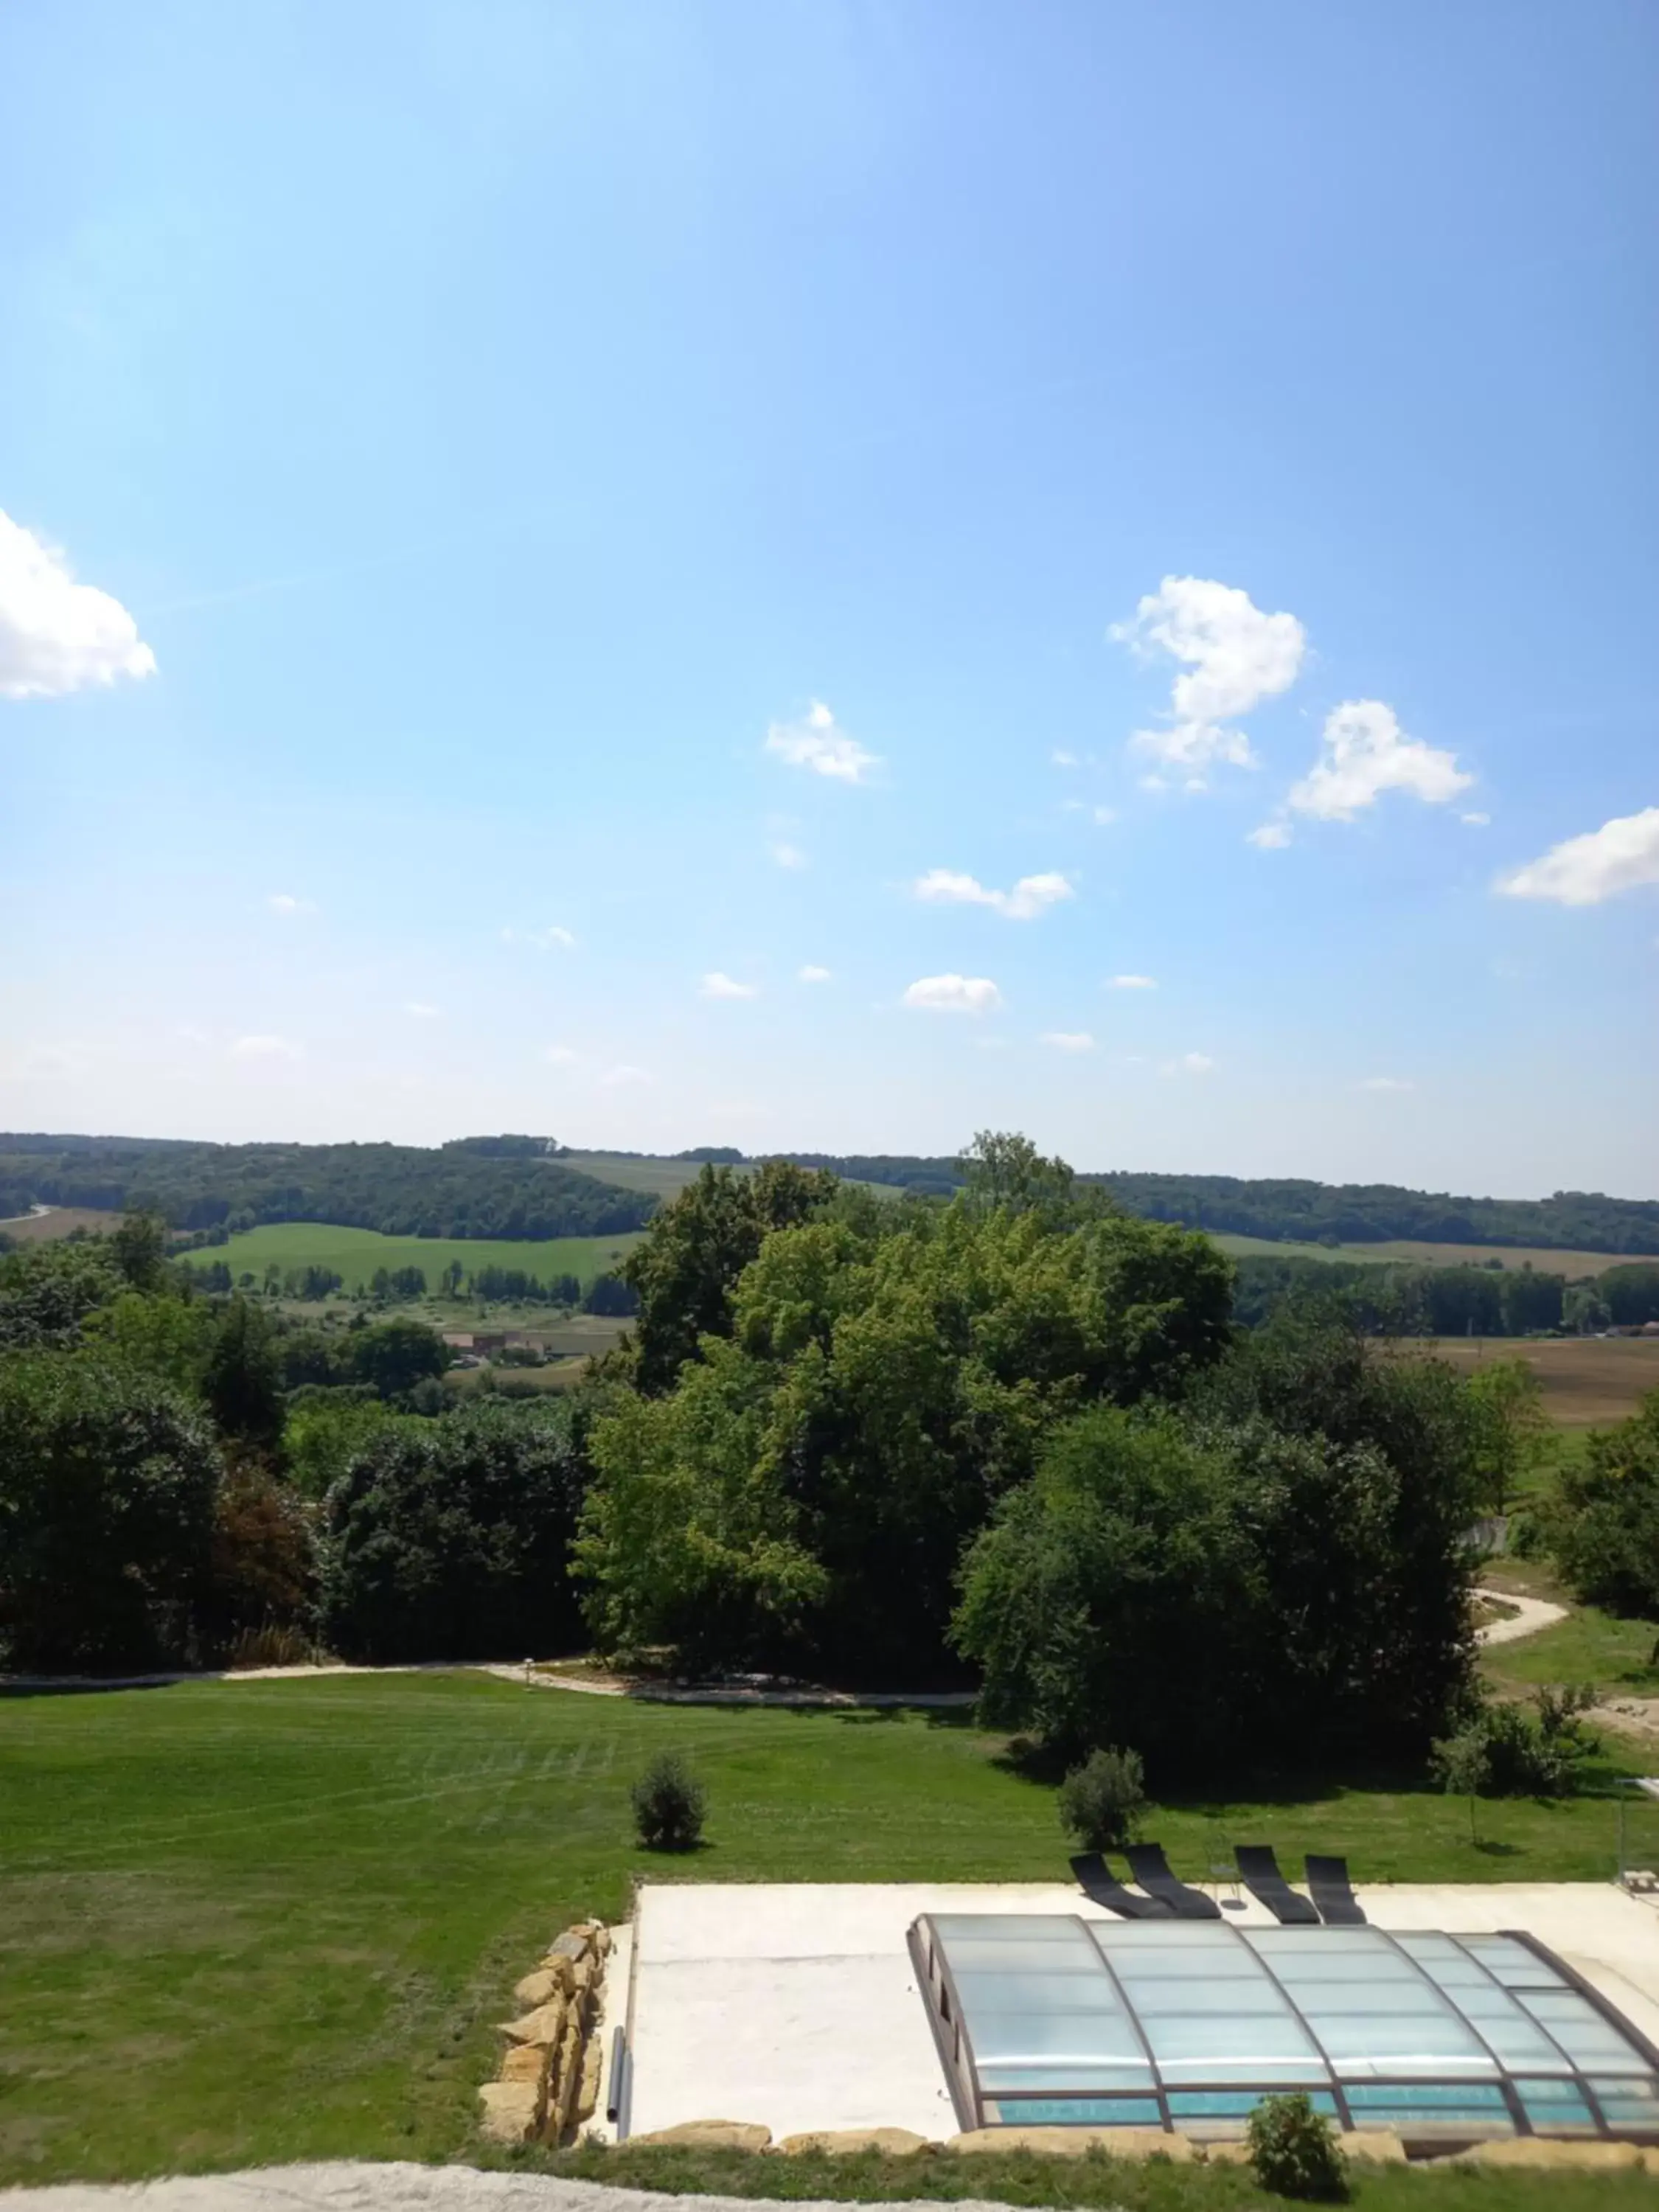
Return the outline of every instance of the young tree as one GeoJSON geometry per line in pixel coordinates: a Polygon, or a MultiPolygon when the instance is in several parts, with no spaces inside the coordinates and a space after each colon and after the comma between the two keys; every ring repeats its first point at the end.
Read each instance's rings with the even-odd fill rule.
{"type": "Polygon", "coordinates": [[[168,1229],[161,1213],[149,1210],[129,1210],[110,1237],[111,1253],[118,1271],[129,1286],[142,1292],[157,1290],[165,1278],[168,1243],[168,1229]]]}
{"type": "Polygon", "coordinates": [[[1492,1514],[1505,1515],[1515,1492],[1541,1460],[1552,1428],[1536,1374],[1525,1360],[1516,1358],[1484,1363],[1469,1376],[1467,1388],[1474,1425],[1474,1467],[1483,1500],[1492,1514]]]}
{"type": "Polygon", "coordinates": [[[1659,1619],[1659,1391],[1649,1392],[1635,1415],[1613,1429],[1591,1434],[1582,1462],[1564,1465],[1551,1496],[1539,1516],[1542,1533],[1571,1587],[1581,1600],[1631,1617],[1659,1619]]]}
{"type": "Polygon", "coordinates": [[[284,1414],[283,1398],[273,1330],[266,1313],[237,1295],[224,1308],[207,1360],[203,1383],[204,1395],[221,1434],[262,1449],[272,1449],[280,1437],[284,1414]]]}

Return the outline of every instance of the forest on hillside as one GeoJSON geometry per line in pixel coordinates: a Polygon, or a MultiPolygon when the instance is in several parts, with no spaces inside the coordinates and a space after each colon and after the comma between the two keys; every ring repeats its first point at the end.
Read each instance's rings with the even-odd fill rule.
{"type": "Polygon", "coordinates": [[[544,1139],[463,1139],[436,1149],[379,1144],[230,1146],[156,1140],[0,1135],[0,1217],[20,1215],[37,1205],[156,1211],[174,1230],[237,1233],[263,1224],[309,1220],[423,1237],[535,1239],[618,1233],[643,1227],[656,1205],[653,1196],[609,1185],[544,1156],[544,1139]]]}
{"type": "MultiPolygon", "coordinates": [[[[1559,1192],[1543,1200],[1505,1200],[1429,1193],[1383,1184],[1334,1186],[1303,1179],[1258,1179],[1109,1171],[1079,1173],[1079,1183],[1103,1188],[1129,1213],[1213,1232],[1251,1236],[1275,1241],[1339,1243],[1410,1240],[1659,1255],[1659,1201],[1618,1199],[1595,1193],[1559,1192]]],[[[963,1182],[963,1163],[957,1158],[834,1155],[795,1151],[781,1156],[799,1165],[930,1194],[948,1195],[963,1182]]]]}

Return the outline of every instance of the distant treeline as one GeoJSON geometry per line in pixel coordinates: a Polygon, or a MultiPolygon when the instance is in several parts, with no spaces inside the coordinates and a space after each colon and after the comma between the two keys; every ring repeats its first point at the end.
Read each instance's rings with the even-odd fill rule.
{"type": "MultiPolygon", "coordinates": [[[[638,1300],[630,1287],[615,1274],[599,1273],[586,1292],[578,1276],[566,1272],[544,1279],[527,1271],[491,1265],[468,1272],[456,1261],[442,1270],[436,1278],[439,1292],[447,1298],[544,1304],[599,1315],[627,1316],[635,1311],[638,1300]]],[[[182,1257],[174,1264],[193,1290],[211,1295],[226,1295],[236,1289],[254,1290],[301,1302],[323,1303],[346,1292],[345,1278],[337,1270],[317,1264],[282,1268],[272,1261],[258,1274],[247,1271],[235,1276],[226,1261],[201,1261],[182,1257]]],[[[355,1280],[350,1288],[383,1304],[427,1297],[429,1285],[426,1270],[417,1266],[377,1268],[366,1282],[355,1280]]]]}
{"type": "Polygon", "coordinates": [[[161,1140],[0,1134],[0,1216],[22,1214],[35,1204],[159,1212],[175,1230],[240,1232],[264,1224],[307,1220],[422,1237],[532,1240],[626,1232],[644,1226],[657,1203],[653,1195],[610,1186],[546,1156],[551,1139],[512,1137],[463,1139],[435,1149],[382,1144],[221,1146],[161,1140]]]}
{"type": "MultiPolygon", "coordinates": [[[[1102,1187],[1129,1213],[1215,1232],[1251,1236],[1275,1241],[1339,1243],[1406,1240],[1659,1255],[1659,1201],[1613,1199],[1599,1194],[1562,1192],[1540,1200],[1484,1199],[1425,1193],[1391,1185],[1333,1186],[1296,1179],[1243,1180],[1229,1177],[1111,1172],[1079,1175],[1078,1182],[1102,1187]]],[[[949,1195],[965,1180],[959,1158],[837,1155],[798,1152],[776,1156],[842,1176],[929,1194],[949,1195]]]]}
{"type": "Polygon", "coordinates": [[[1236,1262],[1233,1317],[1246,1327],[1256,1327],[1283,1308],[1336,1308],[1369,1334],[1410,1336],[1520,1336],[1556,1331],[1583,1331],[1659,1321],[1659,1263],[1633,1263],[1575,1281],[1562,1274],[1534,1270],[1480,1267],[1387,1266],[1261,1255],[1236,1262]]]}

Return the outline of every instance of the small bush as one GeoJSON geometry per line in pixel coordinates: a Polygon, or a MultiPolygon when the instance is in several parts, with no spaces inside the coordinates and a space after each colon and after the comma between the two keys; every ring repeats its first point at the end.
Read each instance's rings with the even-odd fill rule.
{"type": "Polygon", "coordinates": [[[1533,1712],[1516,1704],[1487,1704],[1478,1709],[1457,1735],[1435,1747],[1436,1766],[1448,1790],[1497,1796],[1565,1797],[1577,1792],[1584,1763],[1596,1753],[1598,1741],[1579,1717],[1595,1702],[1594,1686],[1545,1686],[1534,1693],[1533,1712]]]}
{"type": "Polygon", "coordinates": [[[1057,1804],[1062,1826],[1076,1836],[1086,1849],[1098,1850],[1121,1847],[1133,1839],[1145,1803],[1143,1763],[1138,1753],[1132,1750],[1109,1748],[1096,1751],[1084,1765],[1068,1772],[1060,1788],[1057,1804]]]}
{"type": "Polygon", "coordinates": [[[701,1840],[705,1816],[706,1794],[677,1753],[659,1753],[634,1785],[631,1796],[638,1842],[649,1850],[684,1850],[695,1848],[701,1840]]]}
{"type": "Polygon", "coordinates": [[[1290,2198],[1310,2201],[1343,2202],[1348,2197],[1347,2164],[1330,2122],[1315,2111],[1305,2092],[1267,2097],[1258,2105],[1249,2118],[1248,2136],[1254,2172],[1261,2187],[1290,2198]]]}

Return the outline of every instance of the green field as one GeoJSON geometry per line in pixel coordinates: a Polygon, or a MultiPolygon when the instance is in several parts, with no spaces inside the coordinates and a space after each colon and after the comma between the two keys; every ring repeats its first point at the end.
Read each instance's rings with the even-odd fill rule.
{"type": "MultiPolygon", "coordinates": [[[[323,2156],[442,2158],[469,2149],[476,2083],[491,2072],[507,1991],[555,1929],[580,1914],[623,1915],[631,1877],[656,1869],[630,1842],[627,1790],[649,1754],[670,1742],[685,1751],[709,1790],[708,1840],[693,1864],[701,1880],[1064,1879],[1066,1850],[1049,1788],[1027,1778],[961,1717],[688,1710],[521,1688],[477,1674],[370,1675],[0,1699],[0,2181],[123,2178],[323,2156]]],[[[1470,1845],[1462,1802],[1419,1787],[1345,1789],[1282,1787],[1268,1802],[1166,1804],[1152,1819],[1180,1871],[1201,1875],[1218,1835],[1347,1852],[1360,1880],[1605,1879],[1613,1869],[1617,1815],[1609,1798],[1484,1805],[1481,1850],[1470,1845]]],[[[1632,1839],[1659,1863],[1659,1806],[1647,1807],[1653,1830],[1632,1839]]]]}
{"type": "Polygon", "coordinates": [[[267,1224],[230,1238],[226,1244],[181,1255],[203,1267],[222,1259],[235,1278],[246,1272],[261,1279],[268,1264],[283,1270],[316,1265],[338,1272],[348,1291],[359,1283],[366,1287],[378,1268],[421,1267],[434,1291],[441,1271],[453,1259],[470,1272],[488,1266],[521,1269],[544,1280],[563,1273],[575,1274],[586,1286],[597,1274],[611,1271],[641,1239],[641,1231],[622,1232],[610,1237],[572,1237],[539,1241],[390,1237],[368,1230],[311,1222],[267,1224]]]}
{"type": "Polygon", "coordinates": [[[1314,1259],[1328,1262],[1487,1267],[1495,1262],[1505,1269],[1531,1267],[1534,1272],[1562,1274],[1571,1279],[1598,1274],[1610,1267],[1638,1262],[1645,1255],[1576,1250],[1436,1243],[1419,1240],[1352,1243],[1335,1245],[1275,1240],[1213,1231],[1212,1241],[1235,1258],[1314,1259]]]}

